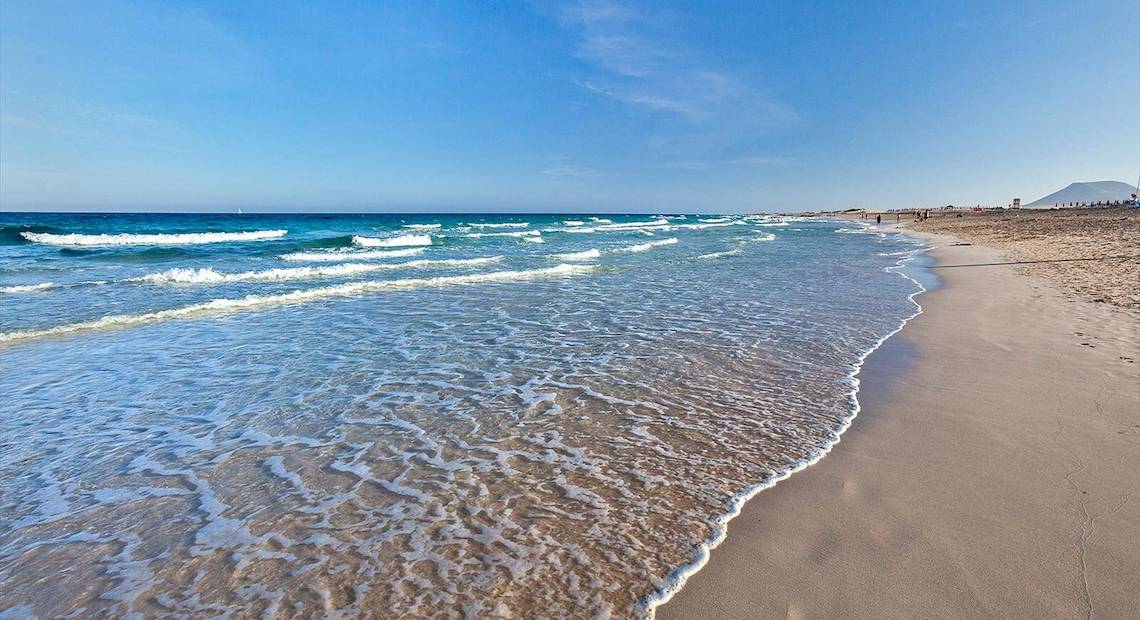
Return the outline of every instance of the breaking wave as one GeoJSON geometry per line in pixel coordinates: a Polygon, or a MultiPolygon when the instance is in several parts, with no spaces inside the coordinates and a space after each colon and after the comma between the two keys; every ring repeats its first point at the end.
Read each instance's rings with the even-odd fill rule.
{"type": "Polygon", "coordinates": [[[257,241],[276,239],[286,235],[288,230],[266,230],[262,231],[183,233],[141,234],[124,233],[120,234],[64,234],[21,232],[21,236],[31,242],[65,246],[113,246],[136,245],[191,245],[230,242],[257,241]]]}
{"type": "Polygon", "coordinates": [[[567,253],[562,253],[550,255],[554,258],[562,260],[570,260],[575,261],[596,259],[600,257],[601,253],[598,249],[591,249],[586,251],[567,253]]]}
{"type": "Polygon", "coordinates": [[[739,255],[744,251],[740,248],[735,248],[735,249],[698,255],[698,258],[703,259],[715,259],[739,255]]]}
{"type": "Polygon", "coordinates": [[[490,264],[502,260],[502,256],[459,259],[418,260],[400,263],[346,263],[330,266],[285,268],[233,273],[220,273],[211,268],[175,268],[162,272],[129,279],[128,281],[161,284],[217,284],[259,281],[285,281],[303,279],[346,277],[379,271],[409,268],[470,266],[490,264]]]}
{"type": "Polygon", "coordinates": [[[647,251],[655,247],[674,244],[678,243],[678,239],[675,237],[667,239],[647,242],[642,244],[638,244],[618,249],[614,251],[635,253],[647,251]]]}
{"type": "Polygon", "coordinates": [[[476,274],[407,279],[363,281],[310,289],[303,289],[276,295],[250,295],[239,298],[224,298],[177,308],[139,314],[111,315],[95,320],[36,330],[25,330],[0,333],[0,343],[6,343],[108,328],[123,327],[205,314],[233,312],[286,304],[301,303],[330,298],[352,296],[376,291],[472,284],[583,274],[593,270],[597,266],[561,264],[551,268],[516,271],[501,271],[476,274]]]}
{"type": "Polygon", "coordinates": [[[287,261],[302,262],[340,262],[404,257],[416,255],[424,252],[426,248],[420,247],[404,249],[364,251],[346,248],[317,252],[297,252],[281,255],[280,258],[287,261]]]}
{"type": "Polygon", "coordinates": [[[58,286],[54,283],[50,282],[27,285],[20,285],[4,287],[0,287],[0,293],[9,294],[13,294],[38,291],[44,290],[58,286]]]}
{"type": "Polygon", "coordinates": [[[352,244],[361,247],[397,247],[420,246],[428,246],[432,245],[432,239],[430,235],[404,235],[387,238],[376,238],[357,235],[352,236],[352,244]]]}
{"type": "Polygon", "coordinates": [[[467,223],[464,225],[475,228],[526,228],[530,226],[529,222],[499,222],[497,223],[467,223]]]}
{"type": "Polygon", "coordinates": [[[469,238],[496,237],[525,237],[540,236],[540,231],[527,230],[527,231],[496,232],[486,233],[480,233],[476,232],[472,233],[467,233],[465,236],[469,238]]]}

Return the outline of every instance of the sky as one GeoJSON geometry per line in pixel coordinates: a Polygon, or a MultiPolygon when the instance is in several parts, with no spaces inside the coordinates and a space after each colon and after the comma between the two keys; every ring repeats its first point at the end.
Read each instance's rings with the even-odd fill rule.
{"type": "Polygon", "coordinates": [[[1030,201],[1076,181],[1118,180],[1136,184],[1140,169],[1140,8],[1136,0],[1072,2],[941,2],[603,1],[213,2],[4,0],[0,6],[0,210],[267,211],[741,212],[844,208],[903,208],[1030,201]]]}

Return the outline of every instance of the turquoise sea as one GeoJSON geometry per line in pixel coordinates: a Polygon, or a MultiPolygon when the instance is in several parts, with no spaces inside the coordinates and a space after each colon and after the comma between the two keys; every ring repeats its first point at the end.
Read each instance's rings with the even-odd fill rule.
{"type": "Polygon", "coordinates": [[[857,411],[855,374],[864,357],[917,312],[925,259],[916,240],[861,224],[778,216],[482,215],[94,215],[2,213],[0,231],[0,609],[16,616],[326,617],[335,615],[489,617],[633,617],[646,615],[696,564],[740,499],[824,454],[857,411]]]}

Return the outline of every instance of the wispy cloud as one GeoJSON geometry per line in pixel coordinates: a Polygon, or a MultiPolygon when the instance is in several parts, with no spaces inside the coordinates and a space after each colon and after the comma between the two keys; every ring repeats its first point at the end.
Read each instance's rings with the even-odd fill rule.
{"type": "Polygon", "coordinates": [[[170,123],[156,117],[65,98],[30,97],[20,93],[5,91],[0,109],[0,125],[37,130],[83,138],[104,138],[121,131],[148,131],[172,127],[170,123]]]}
{"type": "Polygon", "coordinates": [[[577,83],[591,92],[646,110],[679,116],[692,124],[730,123],[752,127],[795,122],[799,117],[792,108],[778,101],[725,68],[703,58],[699,52],[689,49],[667,31],[659,32],[651,18],[629,6],[609,0],[582,1],[563,7],[560,15],[563,26],[576,32],[579,36],[574,54],[591,68],[589,75],[580,78],[577,83]]]}
{"type": "Polygon", "coordinates": [[[655,167],[659,168],[679,170],[698,171],[710,169],[714,166],[710,162],[691,160],[684,161],[672,161],[659,164],[655,167]]]}
{"type": "Polygon", "coordinates": [[[798,157],[758,155],[754,155],[728,159],[710,160],[688,160],[664,162],[655,166],[659,168],[694,171],[698,171],[731,167],[772,167],[789,165],[799,161],[798,157]]]}
{"type": "Polygon", "coordinates": [[[728,160],[728,163],[745,165],[760,166],[783,166],[799,162],[799,157],[784,156],[752,155],[728,160]]]}
{"type": "Polygon", "coordinates": [[[553,176],[587,178],[600,176],[601,172],[589,167],[570,164],[559,164],[541,171],[542,174],[553,176]]]}

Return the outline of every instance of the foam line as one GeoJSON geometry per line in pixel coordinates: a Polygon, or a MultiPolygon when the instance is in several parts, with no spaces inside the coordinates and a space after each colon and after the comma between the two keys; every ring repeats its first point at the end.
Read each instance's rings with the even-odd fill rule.
{"type": "Polygon", "coordinates": [[[357,235],[352,237],[352,244],[361,247],[396,247],[419,246],[429,246],[433,244],[430,235],[422,234],[420,235],[404,235],[387,238],[376,238],[357,235]]]}
{"type": "Polygon", "coordinates": [[[258,281],[283,281],[304,279],[348,277],[384,270],[409,268],[466,266],[483,265],[500,261],[502,256],[461,259],[418,260],[399,263],[344,263],[330,266],[283,268],[233,273],[220,273],[211,268],[175,268],[159,273],[155,273],[128,279],[128,281],[158,284],[219,284],[258,281]]]}
{"type": "Polygon", "coordinates": [[[596,259],[600,257],[601,253],[598,249],[591,249],[586,251],[554,254],[550,257],[562,260],[569,260],[576,261],[596,259]]]}
{"type": "Polygon", "coordinates": [[[712,551],[726,539],[728,523],[740,514],[746,502],[762,491],[823,459],[840,440],[842,435],[850,426],[861,410],[858,395],[860,382],[858,376],[867,358],[892,336],[902,330],[909,322],[922,313],[923,309],[914,299],[928,290],[921,283],[900,270],[908,262],[918,255],[929,251],[931,246],[925,245],[908,254],[886,270],[898,274],[914,283],[919,289],[908,295],[907,299],[914,307],[914,313],[903,319],[895,329],[881,338],[857,359],[847,377],[850,388],[848,393],[849,415],[839,421],[839,427],[832,434],[831,441],[811,457],[794,463],[778,471],[772,478],[747,488],[729,500],[726,512],[716,518],[709,538],[700,545],[690,563],[675,569],[665,579],[661,587],[641,603],[648,618],[653,619],[657,608],[671,599],[684,585],[688,578],[700,570],[708,561],[712,551]]]}
{"type": "Polygon", "coordinates": [[[471,238],[494,237],[523,237],[540,236],[540,231],[527,230],[527,231],[496,232],[486,233],[469,233],[464,236],[471,238]]]}
{"type": "Polygon", "coordinates": [[[309,302],[324,299],[351,296],[378,291],[524,280],[544,277],[578,275],[592,271],[597,266],[562,264],[554,267],[533,270],[488,272],[477,274],[408,279],[363,281],[310,289],[302,289],[275,295],[250,295],[240,298],[224,298],[182,307],[140,314],[112,315],[95,320],[36,330],[24,330],[0,333],[0,344],[102,329],[129,326],[202,315],[250,310],[262,307],[309,302]]]}
{"type": "Polygon", "coordinates": [[[498,223],[465,223],[466,226],[477,228],[526,228],[530,226],[529,222],[500,222],[498,223]]]}
{"type": "Polygon", "coordinates": [[[0,293],[7,294],[15,294],[27,292],[32,292],[44,290],[58,286],[54,283],[50,282],[27,285],[20,285],[4,287],[0,287],[0,293]]]}
{"type": "Polygon", "coordinates": [[[674,237],[667,239],[647,242],[642,244],[638,244],[617,249],[616,252],[622,252],[637,253],[646,251],[658,246],[669,245],[678,243],[678,239],[674,237]]]}
{"type": "Polygon", "coordinates": [[[730,250],[710,253],[699,255],[698,258],[703,259],[714,259],[738,255],[742,253],[742,249],[737,248],[730,250]]]}
{"type": "Polygon", "coordinates": [[[298,262],[342,262],[404,257],[418,255],[426,250],[422,247],[404,249],[363,251],[346,248],[317,252],[295,252],[279,256],[282,260],[298,262]]]}
{"type": "Polygon", "coordinates": [[[24,232],[19,233],[27,240],[38,243],[67,246],[112,246],[135,245],[191,245],[215,243],[271,240],[287,235],[287,230],[265,230],[261,231],[153,234],[63,234],[24,232]]]}

